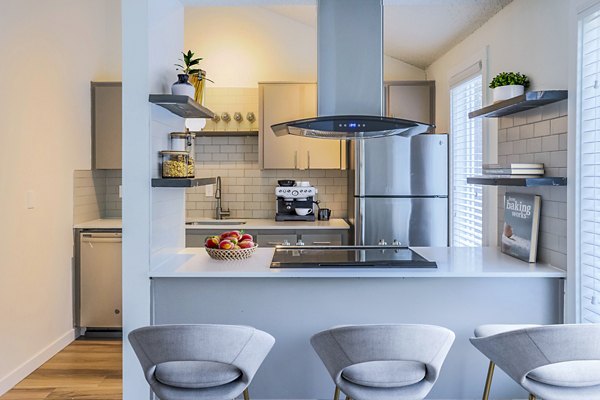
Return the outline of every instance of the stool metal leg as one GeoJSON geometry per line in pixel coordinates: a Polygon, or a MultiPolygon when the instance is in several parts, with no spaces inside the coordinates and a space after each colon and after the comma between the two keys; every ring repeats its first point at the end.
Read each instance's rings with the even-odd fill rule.
{"type": "Polygon", "coordinates": [[[353,400],[350,396],[346,395],[346,400],[353,400]]]}
{"type": "Polygon", "coordinates": [[[536,400],[536,396],[532,394],[529,394],[529,400],[536,400]]]}
{"type": "Polygon", "coordinates": [[[244,400],[250,400],[248,389],[246,388],[243,392],[243,394],[244,400]]]}
{"type": "Polygon", "coordinates": [[[334,400],[339,400],[340,392],[340,391],[339,387],[336,386],[334,394],[334,400]]]}
{"type": "Polygon", "coordinates": [[[488,371],[486,381],[482,398],[482,400],[488,400],[489,398],[490,391],[495,365],[491,360],[489,364],[488,371]]]}

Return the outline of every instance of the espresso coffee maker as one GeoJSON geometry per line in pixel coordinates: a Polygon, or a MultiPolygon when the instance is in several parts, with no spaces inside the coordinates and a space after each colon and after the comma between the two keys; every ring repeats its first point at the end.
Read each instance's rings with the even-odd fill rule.
{"type": "Polygon", "coordinates": [[[310,186],[309,182],[296,182],[292,180],[280,180],[275,190],[276,198],[276,221],[315,221],[314,203],[315,197],[317,191],[315,187],[310,186]]]}

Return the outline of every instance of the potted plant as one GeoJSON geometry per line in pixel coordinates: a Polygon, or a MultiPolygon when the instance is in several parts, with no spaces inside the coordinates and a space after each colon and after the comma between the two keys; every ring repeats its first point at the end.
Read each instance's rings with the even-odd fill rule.
{"type": "Polygon", "coordinates": [[[489,85],[490,88],[493,89],[493,101],[494,103],[512,98],[523,94],[530,84],[529,79],[526,75],[516,72],[501,72],[493,78],[489,85]]]}
{"type": "Polygon", "coordinates": [[[202,104],[203,103],[204,81],[207,80],[214,82],[206,77],[206,72],[199,68],[199,63],[203,58],[194,58],[194,53],[189,49],[187,53],[182,52],[183,58],[179,60],[184,64],[174,64],[182,73],[178,75],[178,81],[172,85],[172,93],[186,95],[192,98],[196,101],[202,104]]]}

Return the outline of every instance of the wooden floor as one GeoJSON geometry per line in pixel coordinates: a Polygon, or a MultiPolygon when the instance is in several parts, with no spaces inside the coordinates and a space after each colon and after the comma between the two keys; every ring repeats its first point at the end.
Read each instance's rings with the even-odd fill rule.
{"type": "Polygon", "coordinates": [[[54,400],[58,399],[89,400],[122,400],[122,341],[110,340],[105,341],[95,340],[78,340],[68,346],[39,368],[4,395],[0,396],[0,400],[54,400]]]}

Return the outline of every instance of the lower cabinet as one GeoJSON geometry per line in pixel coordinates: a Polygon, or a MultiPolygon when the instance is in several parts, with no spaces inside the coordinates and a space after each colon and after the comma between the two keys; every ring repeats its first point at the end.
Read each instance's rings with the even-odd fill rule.
{"type": "MultiPolygon", "coordinates": [[[[344,245],[348,244],[348,231],[344,230],[320,230],[316,234],[314,230],[273,230],[264,229],[260,230],[248,230],[249,233],[253,235],[257,244],[261,247],[274,247],[278,245],[295,245],[301,241],[305,245],[320,245],[324,246],[335,245],[344,245]]],[[[186,230],[186,247],[203,247],[206,237],[216,234],[213,230],[191,229],[186,230]]]]}
{"type": "Polygon", "coordinates": [[[326,246],[338,246],[343,244],[343,235],[338,233],[334,233],[330,234],[305,234],[301,235],[301,239],[305,245],[326,246]]]}
{"type": "Polygon", "coordinates": [[[256,241],[260,247],[273,247],[279,245],[295,245],[297,241],[297,234],[256,234],[256,241]]]}

